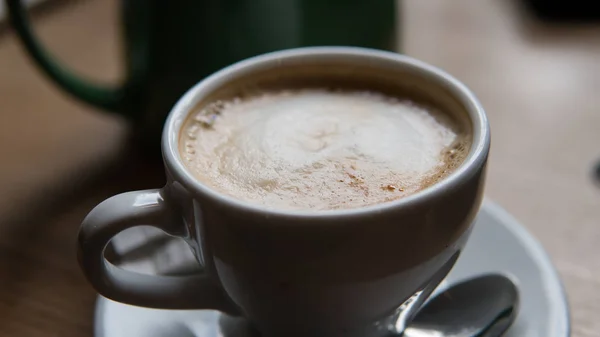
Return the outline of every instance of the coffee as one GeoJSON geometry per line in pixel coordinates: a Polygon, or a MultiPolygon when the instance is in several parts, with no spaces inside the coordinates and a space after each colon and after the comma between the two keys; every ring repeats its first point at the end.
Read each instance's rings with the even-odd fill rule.
{"type": "Polygon", "coordinates": [[[197,179],[218,191],[247,202],[277,209],[315,209],[320,210],[354,208],[391,201],[413,194],[440,180],[461,163],[469,147],[469,138],[450,117],[435,109],[404,99],[373,91],[314,88],[301,89],[276,89],[212,102],[192,112],[186,121],[180,142],[180,153],[189,169],[197,179]]]}

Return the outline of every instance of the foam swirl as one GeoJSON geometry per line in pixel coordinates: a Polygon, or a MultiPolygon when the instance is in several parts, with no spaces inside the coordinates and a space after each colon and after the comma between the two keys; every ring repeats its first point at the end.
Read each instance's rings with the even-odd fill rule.
{"type": "Polygon", "coordinates": [[[182,153],[189,168],[199,180],[224,193],[249,202],[279,209],[326,209],[353,208],[393,200],[413,193],[423,188],[426,181],[430,180],[448,167],[447,150],[457,142],[457,134],[452,127],[441,122],[429,111],[412,103],[370,92],[350,92],[307,89],[291,91],[269,92],[246,99],[236,99],[206,107],[188,121],[182,139],[182,153]]]}

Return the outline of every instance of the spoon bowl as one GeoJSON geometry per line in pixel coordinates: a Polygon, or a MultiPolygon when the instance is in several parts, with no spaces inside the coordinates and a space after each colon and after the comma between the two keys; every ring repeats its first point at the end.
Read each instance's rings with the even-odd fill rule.
{"type": "Polygon", "coordinates": [[[517,287],[507,276],[492,274],[473,278],[454,285],[439,294],[427,302],[404,331],[403,337],[496,337],[502,335],[514,321],[518,312],[519,298],[517,287]]]}

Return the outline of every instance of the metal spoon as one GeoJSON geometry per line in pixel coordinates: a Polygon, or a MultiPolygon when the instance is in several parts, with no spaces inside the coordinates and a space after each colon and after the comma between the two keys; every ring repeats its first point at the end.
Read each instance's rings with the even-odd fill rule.
{"type": "Polygon", "coordinates": [[[513,282],[505,276],[492,274],[474,278],[454,285],[447,290],[439,294],[427,302],[404,331],[403,337],[494,337],[501,336],[510,326],[516,318],[519,302],[518,290],[513,282]]]}

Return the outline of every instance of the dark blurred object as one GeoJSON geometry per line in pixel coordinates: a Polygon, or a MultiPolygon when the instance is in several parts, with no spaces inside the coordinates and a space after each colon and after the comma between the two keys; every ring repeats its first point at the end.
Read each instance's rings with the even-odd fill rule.
{"type": "Polygon", "coordinates": [[[600,161],[594,165],[592,172],[592,177],[597,185],[600,187],[600,161]]]}
{"type": "Polygon", "coordinates": [[[153,0],[121,0],[122,37],[125,72],[124,83],[108,86],[93,83],[79,77],[65,69],[44,50],[33,35],[20,0],[6,0],[10,20],[28,52],[45,74],[72,95],[96,107],[125,116],[132,124],[138,139],[151,154],[159,155],[160,135],[165,117],[178,98],[193,85],[206,76],[234,62],[263,53],[302,46],[331,45],[344,45],[395,50],[395,0],[203,0],[179,0],[175,1],[153,0]]]}
{"type": "Polygon", "coordinates": [[[522,0],[528,10],[529,10],[540,19],[544,21],[560,23],[561,22],[577,23],[578,22],[595,22],[600,21],[600,7],[595,0],[522,0]]]}

